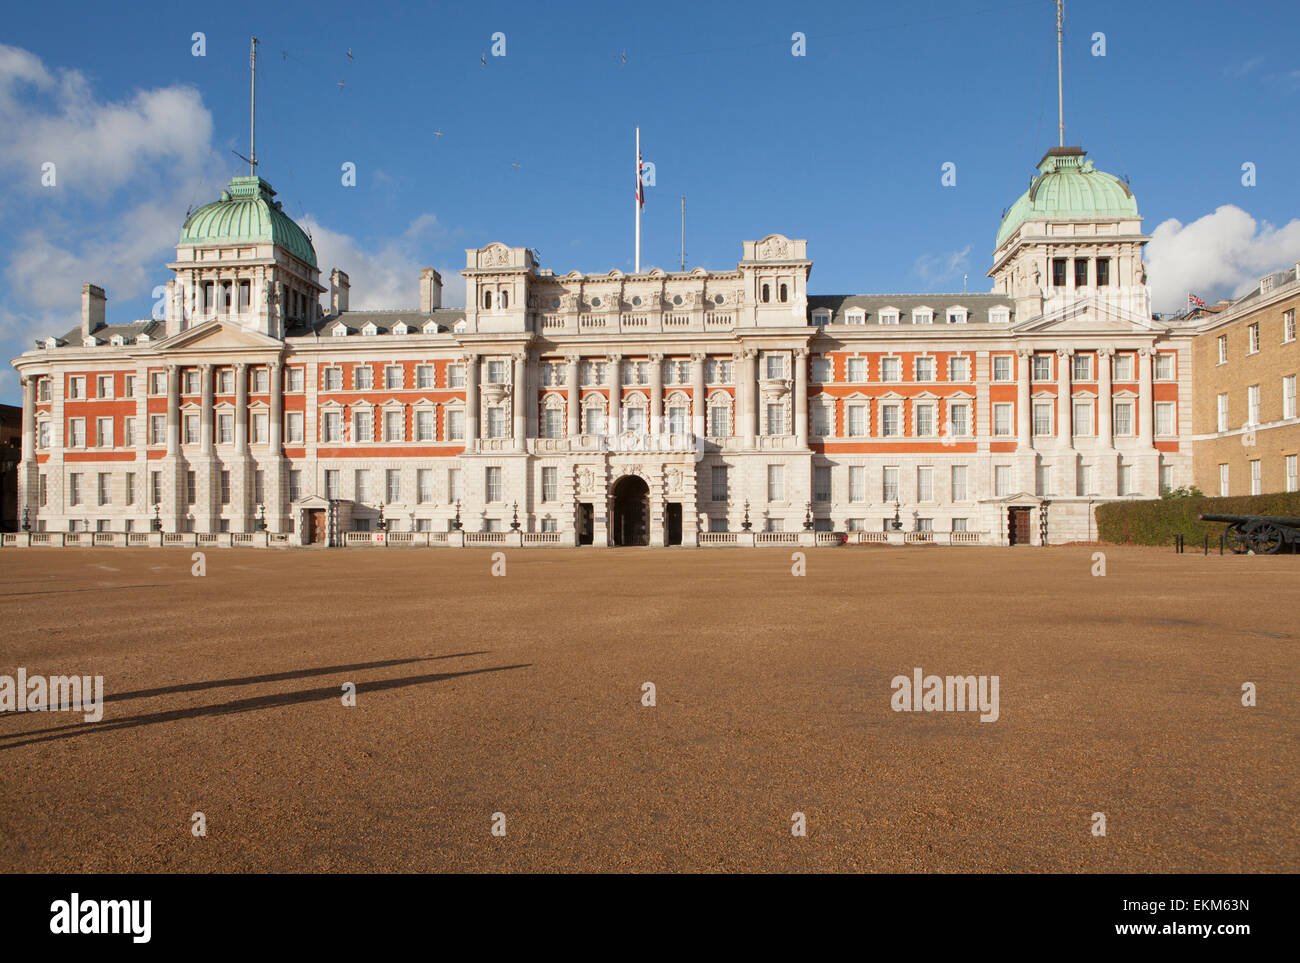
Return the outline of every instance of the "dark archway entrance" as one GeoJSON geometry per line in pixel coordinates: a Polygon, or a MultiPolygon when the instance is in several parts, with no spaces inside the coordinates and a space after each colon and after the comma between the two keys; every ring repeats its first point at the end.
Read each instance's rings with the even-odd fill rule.
{"type": "Polygon", "coordinates": [[[613,523],[612,530],[613,544],[617,546],[647,546],[649,542],[649,523],[648,484],[638,476],[629,475],[618,479],[613,488],[613,523]]]}

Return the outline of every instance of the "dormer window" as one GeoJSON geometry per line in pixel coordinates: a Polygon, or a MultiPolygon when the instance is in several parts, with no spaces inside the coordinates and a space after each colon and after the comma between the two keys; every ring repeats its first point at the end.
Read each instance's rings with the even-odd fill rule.
{"type": "Polygon", "coordinates": [[[879,314],[879,320],[882,325],[895,325],[899,324],[899,311],[895,308],[887,308],[881,310],[879,314]]]}
{"type": "Polygon", "coordinates": [[[436,322],[429,320],[421,327],[424,334],[436,334],[438,331],[438,326],[436,322]]]}
{"type": "Polygon", "coordinates": [[[392,329],[394,334],[401,335],[405,335],[409,333],[410,329],[408,325],[404,322],[400,322],[392,329]]]}
{"type": "Polygon", "coordinates": [[[377,335],[378,331],[377,325],[372,322],[368,322],[361,328],[363,336],[373,336],[377,335]]]}
{"type": "Polygon", "coordinates": [[[866,314],[864,310],[858,309],[852,309],[845,314],[845,323],[853,325],[864,325],[866,321],[866,314]]]}
{"type": "Polygon", "coordinates": [[[348,329],[346,325],[340,322],[333,326],[331,333],[332,337],[346,337],[348,334],[348,329]]]}
{"type": "Polygon", "coordinates": [[[124,337],[121,335],[113,335],[110,339],[110,345],[115,346],[124,346],[126,342],[124,337]]]}
{"type": "Polygon", "coordinates": [[[958,307],[948,309],[947,316],[947,324],[963,324],[967,323],[967,319],[968,313],[966,309],[958,307]]]}
{"type": "Polygon", "coordinates": [[[918,325],[927,325],[933,323],[933,310],[927,307],[914,309],[912,313],[912,323],[918,325]]]}
{"type": "Polygon", "coordinates": [[[831,312],[827,309],[817,309],[812,313],[813,324],[817,326],[823,326],[829,324],[831,319],[831,312]]]}
{"type": "Polygon", "coordinates": [[[1009,311],[1004,307],[995,307],[990,309],[988,319],[990,323],[996,323],[1001,324],[1008,323],[1009,319],[1009,311]]]}

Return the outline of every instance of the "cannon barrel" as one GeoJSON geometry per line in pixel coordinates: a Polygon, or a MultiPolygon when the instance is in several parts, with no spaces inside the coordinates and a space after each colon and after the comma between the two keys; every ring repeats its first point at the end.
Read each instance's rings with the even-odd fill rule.
{"type": "Polygon", "coordinates": [[[1203,521],[1234,523],[1244,523],[1254,521],[1260,521],[1295,528],[1300,528],[1300,518],[1250,515],[1202,514],[1198,517],[1203,521]]]}

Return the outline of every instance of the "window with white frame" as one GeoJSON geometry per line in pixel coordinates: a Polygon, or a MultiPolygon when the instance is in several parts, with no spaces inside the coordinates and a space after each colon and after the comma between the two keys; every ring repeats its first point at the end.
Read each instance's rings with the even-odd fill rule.
{"type": "Polygon", "coordinates": [[[589,404],[583,410],[583,434],[599,435],[605,433],[605,410],[603,406],[589,404]]]}
{"type": "Polygon", "coordinates": [[[912,311],[912,323],[919,325],[928,325],[933,323],[933,313],[932,309],[926,308],[917,308],[912,311]]]}
{"type": "Polygon", "coordinates": [[[1037,353],[1032,356],[1032,380],[1036,382],[1045,381],[1050,381],[1052,377],[1052,359],[1050,355],[1042,353],[1037,353]]]}
{"type": "MultiPolygon", "coordinates": [[[[182,443],[188,445],[198,444],[200,440],[200,418],[198,414],[185,414],[182,418],[182,443]]],[[[220,417],[224,417],[219,415],[218,421],[220,424],[220,417]]]]}
{"type": "Polygon", "coordinates": [[[994,491],[995,497],[1002,497],[1010,494],[1011,472],[1011,466],[1007,465],[998,465],[994,467],[994,491]]]}
{"type": "Polygon", "coordinates": [[[384,421],[384,442],[401,442],[405,440],[404,411],[400,408],[385,410],[383,417],[384,421]]]}
{"type": "Polygon", "coordinates": [[[370,470],[366,469],[358,469],[354,471],[354,500],[359,503],[367,503],[371,500],[370,477],[370,470]]]}
{"type": "Polygon", "coordinates": [[[633,405],[623,408],[624,431],[640,434],[645,434],[648,430],[648,410],[642,404],[633,405]]]}
{"type": "Polygon", "coordinates": [[[251,440],[253,444],[267,444],[269,441],[269,414],[265,411],[257,411],[252,413],[251,420],[252,438],[251,440]]]}
{"type": "Polygon", "coordinates": [[[367,365],[355,367],[353,373],[353,384],[354,390],[363,391],[373,389],[373,369],[367,365]]]}
{"type": "Polygon", "coordinates": [[[957,502],[966,501],[968,497],[967,480],[967,465],[952,465],[950,469],[951,501],[957,502]]]}
{"type": "Polygon", "coordinates": [[[918,437],[933,437],[936,433],[936,407],[934,403],[926,402],[918,402],[913,404],[914,435],[918,437]]]}
{"type": "Polygon", "coordinates": [[[1134,404],[1130,401],[1116,401],[1114,405],[1114,415],[1113,420],[1114,434],[1118,436],[1133,436],[1136,432],[1134,422],[1134,404]]]}
{"type": "Polygon", "coordinates": [[[993,356],[993,380],[997,382],[1005,382],[1013,380],[1012,357],[1005,355],[993,356]]]}
{"type": "Polygon", "coordinates": [[[1282,381],[1283,419],[1291,419],[1297,417],[1297,377],[1294,373],[1283,377],[1282,381]]]}
{"type": "Polygon", "coordinates": [[[1081,353],[1077,353],[1072,356],[1071,362],[1072,372],[1072,381],[1092,381],[1092,355],[1081,353]]]}
{"type": "Polygon", "coordinates": [[[1053,434],[1052,422],[1054,405],[1052,402],[1040,402],[1034,402],[1032,409],[1033,421],[1033,432],[1035,436],[1049,436],[1053,434]]]}
{"type": "Polygon", "coordinates": [[[433,469],[427,468],[419,468],[416,476],[417,484],[417,501],[420,505],[432,502],[434,497],[433,469]]]}
{"type": "MultiPolygon", "coordinates": [[[[38,380],[37,385],[37,400],[41,402],[47,402],[52,400],[52,395],[51,380],[47,377],[38,380]]],[[[165,392],[165,384],[163,389],[165,392]]]]}
{"type": "Polygon", "coordinates": [[[1012,420],[1013,406],[1009,403],[995,403],[993,407],[993,435],[998,436],[1008,436],[1012,434],[1012,420]]]}
{"type": "Polygon", "coordinates": [[[901,404],[896,403],[881,403],[880,408],[880,417],[881,437],[898,437],[902,432],[901,404]]]}
{"type": "Polygon", "coordinates": [[[826,357],[816,357],[812,359],[811,368],[811,379],[813,383],[830,383],[833,378],[831,359],[826,357]]]}
{"type": "Polygon", "coordinates": [[[988,319],[990,323],[997,324],[1005,324],[1009,322],[1010,318],[1010,313],[1008,308],[999,306],[989,309],[988,319]]]}
{"type": "Polygon", "coordinates": [[[1247,415],[1246,425],[1250,426],[1255,426],[1261,424],[1261,386],[1257,384],[1248,386],[1247,391],[1248,396],[1247,415]]]}
{"type": "Polygon", "coordinates": [[[1223,463],[1218,466],[1219,470],[1219,495],[1225,497],[1229,495],[1229,464],[1223,463]]]}
{"type": "Polygon", "coordinates": [[[402,389],[404,386],[404,372],[402,366],[398,365],[387,365],[384,370],[384,385],[385,389],[392,390],[402,389]]]}
{"type": "Polygon", "coordinates": [[[85,378],[81,376],[76,376],[68,378],[68,400],[79,400],[85,398],[85,378]]]}
{"type": "Polygon", "coordinates": [[[711,470],[711,483],[710,494],[712,502],[724,502],[728,500],[728,466],[713,466],[711,470]]]}
{"type": "Polygon", "coordinates": [[[385,472],[385,501],[390,504],[402,502],[401,481],[401,473],[400,469],[387,469],[385,472]]]}
{"type": "Polygon", "coordinates": [[[784,434],[784,405],[780,403],[768,403],[766,407],[766,435],[775,436],[784,434]]]}
{"type": "Polygon", "coordinates": [[[1300,491],[1300,458],[1295,454],[1287,454],[1284,459],[1285,469],[1285,490],[1288,492],[1295,492],[1300,491]]]}
{"type": "Polygon", "coordinates": [[[1296,313],[1294,308],[1283,312],[1283,332],[1282,343],[1288,343],[1296,340],[1296,313]]]}
{"type": "Polygon", "coordinates": [[[706,379],[709,384],[731,384],[733,375],[733,365],[730,360],[718,359],[709,359],[706,365],[706,379]]]}
{"type": "Polygon", "coordinates": [[[899,313],[897,309],[888,308],[890,309],[883,309],[879,314],[879,323],[883,325],[895,325],[899,324],[899,313]]]}
{"type": "Polygon", "coordinates": [[[485,468],[485,501],[490,502],[497,502],[502,500],[503,494],[503,486],[502,479],[503,471],[501,467],[489,466],[485,468]]]}
{"type": "Polygon", "coordinates": [[[1258,495],[1262,493],[1262,466],[1260,460],[1254,459],[1249,462],[1250,474],[1250,495],[1258,495]]]}
{"type": "Polygon", "coordinates": [[[166,415],[155,414],[149,416],[149,445],[161,445],[166,444],[166,415]]]}
{"type": "Polygon", "coordinates": [[[112,504],[111,481],[111,475],[108,473],[98,473],[97,478],[97,505],[104,506],[112,504]]]}
{"type": "Polygon", "coordinates": [[[831,435],[831,416],[832,410],[830,406],[825,404],[815,404],[811,410],[811,432],[814,436],[822,437],[831,435]]]}
{"type": "Polygon", "coordinates": [[[508,383],[508,366],[505,360],[498,359],[488,360],[487,366],[486,379],[486,384],[499,385],[508,383]]]}
{"type": "Polygon", "coordinates": [[[465,365],[463,364],[452,364],[447,366],[448,388],[461,388],[465,387],[465,365]]]}
{"type": "Polygon", "coordinates": [[[435,387],[435,370],[433,366],[425,364],[416,366],[416,387],[419,389],[431,389],[435,387]]]}
{"type": "Polygon", "coordinates": [[[447,479],[448,501],[454,503],[460,500],[462,496],[461,476],[461,469],[457,468],[452,468],[447,470],[447,479]]]}
{"type": "Polygon", "coordinates": [[[1073,406],[1073,431],[1076,436],[1089,437],[1094,434],[1093,425],[1093,406],[1091,401],[1074,401],[1073,406]]]}
{"type": "Polygon", "coordinates": [[[304,414],[301,412],[289,412],[286,416],[286,432],[287,440],[291,443],[302,443],[304,440],[304,414]]]}
{"type": "Polygon", "coordinates": [[[933,466],[918,466],[916,470],[916,501],[921,502],[929,502],[934,500],[933,471],[933,466]]]}
{"type": "Polygon", "coordinates": [[[446,416],[446,422],[447,440],[457,441],[465,439],[465,412],[461,409],[448,409],[446,416]]]}
{"type": "Polygon", "coordinates": [[[853,437],[861,437],[867,435],[867,404],[861,403],[846,405],[848,436],[853,437]]]}
{"type": "Polygon", "coordinates": [[[969,435],[971,427],[969,403],[964,401],[953,401],[948,404],[949,426],[950,434],[955,437],[965,437],[969,435]]]}
{"type": "Polygon", "coordinates": [[[882,382],[897,382],[901,380],[901,359],[897,357],[890,356],[881,358],[880,362],[881,378],[882,382]]]}
{"type": "Polygon", "coordinates": [[[1124,382],[1129,382],[1133,380],[1133,362],[1134,358],[1132,354],[1127,352],[1114,354],[1112,361],[1112,375],[1113,381],[1124,382]]]}
{"type": "Polygon", "coordinates": [[[1040,497],[1049,497],[1055,494],[1054,489],[1054,475],[1053,466],[1046,464],[1040,464],[1036,470],[1036,486],[1037,490],[1036,494],[1040,497]]]}
{"type": "Polygon", "coordinates": [[[882,470],[882,501],[887,502],[892,502],[899,499],[899,468],[895,466],[885,466],[882,470]]]}
{"type": "Polygon", "coordinates": [[[1094,473],[1092,464],[1080,464],[1077,469],[1076,482],[1076,497],[1082,497],[1097,494],[1094,485],[1094,473]]]}
{"type": "Polygon", "coordinates": [[[825,503],[831,501],[831,470],[829,465],[815,465],[813,469],[813,477],[812,500],[816,503],[825,503]]]}
{"type": "Polygon", "coordinates": [[[333,410],[323,412],[322,421],[322,441],[336,443],[341,441],[342,429],[342,411],[333,410]]]}
{"type": "Polygon", "coordinates": [[[373,441],[373,412],[369,409],[358,408],[353,410],[353,431],[352,440],[358,443],[367,443],[373,441]]]}
{"type": "Polygon", "coordinates": [[[70,473],[68,477],[68,504],[73,506],[81,504],[81,473],[70,473]]]}
{"type": "Polygon", "coordinates": [[[112,417],[106,418],[98,418],[95,420],[96,432],[96,447],[105,448],[110,448],[114,447],[114,427],[112,417]]]}
{"type": "Polygon", "coordinates": [[[865,383],[868,379],[868,374],[867,359],[863,357],[852,357],[847,359],[847,380],[851,383],[865,383]]]}
{"type": "Polygon", "coordinates": [[[865,502],[867,498],[867,474],[865,466],[855,465],[849,467],[848,477],[849,501],[854,502],[865,502]]]}
{"type": "Polygon", "coordinates": [[[824,326],[830,323],[831,319],[831,312],[827,309],[815,309],[812,313],[812,321],[815,326],[824,326]]]}
{"type": "Polygon", "coordinates": [[[287,386],[286,390],[291,393],[302,392],[305,384],[304,371],[301,367],[292,367],[287,369],[287,386]]]}
{"type": "Polygon", "coordinates": [[[339,368],[331,367],[324,369],[323,375],[323,390],[329,392],[336,391],[340,391],[342,387],[342,370],[339,368]]]}
{"type": "Polygon", "coordinates": [[[1217,431],[1224,432],[1228,430],[1228,407],[1229,403],[1228,398],[1228,393],[1219,393],[1216,397],[1216,417],[1217,431]]]}
{"type": "Polygon", "coordinates": [[[547,466],[542,468],[541,484],[542,502],[553,502],[558,500],[558,467],[547,466]]]}
{"type": "Polygon", "coordinates": [[[916,380],[919,382],[931,382],[935,380],[935,358],[928,356],[923,356],[915,358],[916,374],[916,380]]]}
{"type": "Polygon", "coordinates": [[[1254,354],[1259,352],[1260,348],[1260,333],[1259,322],[1249,324],[1247,329],[1248,333],[1248,354],[1254,354]]]}
{"type": "Polygon", "coordinates": [[[269,372],[267,368],[263,367],[257,367],[252,369],[252,385],[251,392],[259,394],[263,394],[269,392],[269,372]]]}
{"type": "Polygon", "coordinates": [[[949,358],[948,371],[948,380],[952,382],[969,382],[970,378],[970,359],[966,356],[954,356],[949,358]]]}
{"type": "Polygon", "coordinates": [[[436,439],[436,422],[434,409],[418,409],[415,413],[415,441],[420,442],[432,441],[436,439]]]}
{"type": "Polygon", "coordinates": [[[846,312],[845,319],[845,323],[852,325],[864,325],[866,321],[866,312],[861,309],[852,309],[846,312]]]}
{"type": "Polygon", "coordinates": [[[1155,434],[1159,436],[1169,436],[1175,434],[1175,404],[1171,402],[1156,402],[1155,407],[1155,418],[1154,422],[1155,434]]]}
{"type": "Polygon", "coordinates": [[[1221,365],[1226,363],[1228,359],[1228,342],[1227,335],[1225,334],[1217,337],[1217,353],[1218,359],[1217,363],[1221,365]]]}
{"type": "Polygon", "coordinates": [[[566,410],[556,407],[544,408],[541,429],[543,438],[550,439],[559,439],[565,437],[566,429],[566,410]]]}
{"type": "Polygon", "coordinates": [[[486,437],[490,439],[506,438],[506,413],[504,408],[498,405],[489,407],[486,412],[486,437]]]}
{"type": "Polygon", "coordinates": [[[113,375],[101,375],[96,377],[96,398],[107,400],[113,398],[113,375]]]}
{"type": "Polygon", "coordinates": [[[947,324],[964,324],[967,322],[968,314],[967,310],[963,308],[950,308],[947,313],[947,324]]]}
{"type": "Polygon", "coordinates": [[[714,403],[709,406],[709,417],[708,436],[713,437],[727,437],[731,435],[730,418],[730,405],[723,403],[714,403]]]}
{"type": "Polygon", "coordinates": [[[783,501],[785,497],[784,476],[784,465],[767,465],[767,501],[772,502],[783,501]]]}
{"type": "Polygon", "coordinates": [[[1161,494],[1171,492],[1174,486],[1173,481],[1173,465],[1162,464],[1159,469],[1159,486],[1161,494]]]}
{"type": "Polygon", "coordinates": [[[785,376],[785,356],[777,354],[770,354],[765,357],[766,372],[766,376],[769,380],[774,379],[783,379],[785,376]]]}
{"type": "Polygon", "coordinates": [[[605,362],[593,361],[583,361],[580,365],[580,378],[582,385],[587,386],[602,385],[605,380],[605,362]]]}
{"type": "Polygon", "coordinates": [[[687,432],[689,421],[689,408],[684,404],[670,404],[667,410],[668,431],[672,434],[683,434],[687,432]]]}
{"type": "Polygon", "coordinates": [[[51,443],[51,422],[43,420],[38,423],[38,448],[44,449],[50,447],[51,443]]]}
{"type": "Polygon", "coordinates": [[[1154,376],[1156,380],[1166,381],[1173,380],[1174,376],[1174,354],[1171,352],[1158,352],[1155,357],[1155,361],[1154,376]]]}

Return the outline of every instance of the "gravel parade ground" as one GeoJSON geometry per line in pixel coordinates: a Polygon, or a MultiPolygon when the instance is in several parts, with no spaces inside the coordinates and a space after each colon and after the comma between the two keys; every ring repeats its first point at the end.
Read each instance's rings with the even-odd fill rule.
{"type": "Polygon", "coordinates": [[[1139,547],[1069,548],[847,548],[806,550],[806,576],[793,576],[791,550],[509,549],[501,577],[489,551],[419,549],[277,550],[209,549],[199,578],[189,549],[8,550],[0,552],[0,676],[102,675],[103,719],[86,723],[81,711],[6,712],[0,719],[0,869],[6,872],[517,871],[1300,872],[1296,603],[1300,556],[1219,557],[1139,547]],[[923,674],[998,677],[998,719],[982,723],[979,711],[894,711],[892,679],[923,674]],[[1257,686],[1257,706],[1242,706],[1244,682],[1257,686]],[[805,814],[807,836],[792,835],[793,813],[805,814]],[[1093,835],[1093,813],[1105,813],[1106,836],[1093,835]],[[192,834],[193,814],[203,813],[207,836],[192,834]],[[1092,575],[1096,551],[1105,552],[1105,576],[1092,575]],[[343,704],[346,683],[356,685],[355,707],[343,704]],[[656,705],[643,705],[644,683],[652,682],[656,705]]]}

